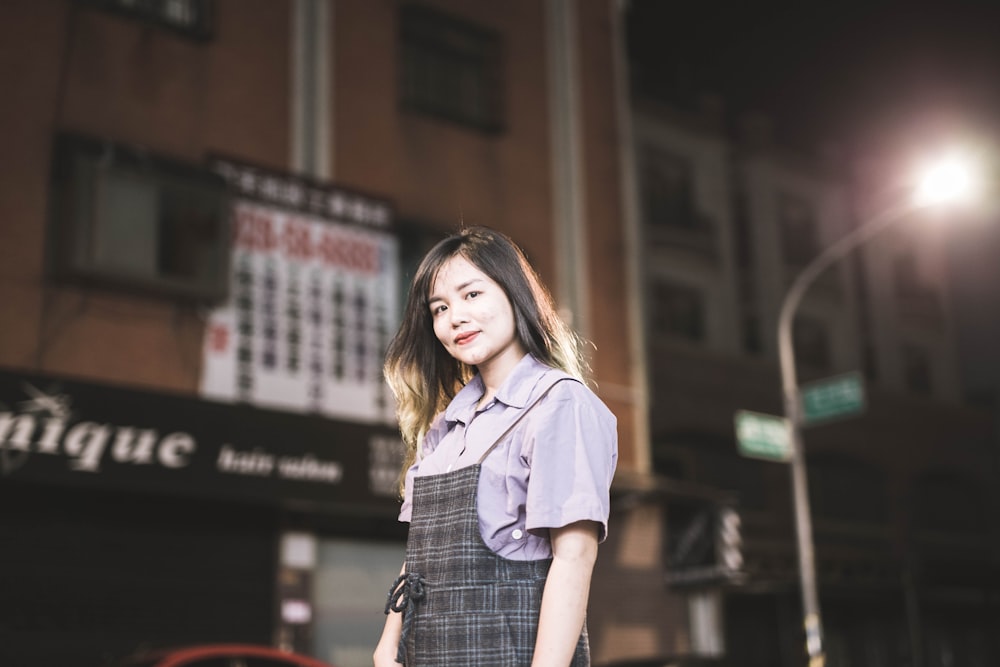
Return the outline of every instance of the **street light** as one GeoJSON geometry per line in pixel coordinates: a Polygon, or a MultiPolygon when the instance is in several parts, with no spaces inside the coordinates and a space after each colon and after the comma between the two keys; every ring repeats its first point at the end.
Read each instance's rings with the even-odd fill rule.
{"type": "Polygon", "coordinates": [[[805,267],[793,281],[781,305],[777,331],[779,360],[785,416],[788,420],[791,451],[790,463],[806,644],[810,667],[823,667],[825,660],[820,611],[817,592],[806,469],[801,432],[802,416],[792,336],[792,327],[795,311],[807,290],[818,276],[839,259],[880,232],[914,212],[943,203],[969,197],[975,193],[976,187],[966,163],[957,156],[950,156],[925,171],[913,195],[892,205],[843,237],[822,252],[805,267]]]}

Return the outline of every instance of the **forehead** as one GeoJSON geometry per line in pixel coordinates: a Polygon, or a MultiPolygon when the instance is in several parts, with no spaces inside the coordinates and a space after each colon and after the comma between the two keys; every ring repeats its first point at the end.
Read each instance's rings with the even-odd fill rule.
{"type": "Polygon", "coordinates": [[[494,282],[483,272],[462,255],[455,255],[444,262],[435,274],[431,287],[431,295],[444,293],[458,289],[472,281],[478,281],[494,282]]]}

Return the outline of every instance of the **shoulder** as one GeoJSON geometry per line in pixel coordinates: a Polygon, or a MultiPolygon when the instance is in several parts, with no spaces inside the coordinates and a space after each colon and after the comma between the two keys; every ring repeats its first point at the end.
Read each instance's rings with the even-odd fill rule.
{"type": "MultiPolygon", "coordinates": [[[[538,407],[529,420],[527,443],[523,455],[533,470],[556,470],[564,473],[570,461],[577,461],[573,466],[594,470],[613,469],[617,458],[618,437],[616,417],[595,392],[578,379],[563,374],[537,403],[538,407]]],[[[605,473],[595,473],[602,479],[605,473]]]]}
{"type": "Polygon", "coordinates": [[[555,413],[586,415],[588,419],[615,425],[617,419],[596,393],[581,380],[560,369],[550,367],[528,355],[519,367],[518,387],[510,390],[510,404],[520,407],[529,407],[537,403],[536,417],[546,416],[550,417],[555,413]]]}
{"type": "Polygon", "coordinates": [[[560,371],[555,371],[562,376],[556,379],[545,397],[546,401],[556,405],[561,404],[571,405],[578,410],[591,412],[596,416],[615,424],[616,418],[600,397],[589,387],[580,380],[560,371]]]}

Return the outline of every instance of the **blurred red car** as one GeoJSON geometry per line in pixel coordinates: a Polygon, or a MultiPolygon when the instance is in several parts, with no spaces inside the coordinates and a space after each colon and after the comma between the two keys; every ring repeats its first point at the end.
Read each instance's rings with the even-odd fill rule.
{"type": "Polygon", "coordinates": [[[119,661],[113,663],[113,667],[334,667],[329,664],[305,655],[289,652],[266,646],[245,644],[214,644],[152,650],[135,653],[119,661]]]}
{"type": "Polygon", "coordinates": [[[725,667],[725,663],[722,658],[704,657],[693,655],[683,655],[681,656],[665,656],[641,658],[629,658],[603,663],[600,667],[725,667]]]}

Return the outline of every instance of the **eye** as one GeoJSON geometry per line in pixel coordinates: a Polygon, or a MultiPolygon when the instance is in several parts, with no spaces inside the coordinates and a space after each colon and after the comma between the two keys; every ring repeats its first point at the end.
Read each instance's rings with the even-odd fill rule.
{"type": "Polygon", "coordinates": [[[482,292],[473,290],[469,292],[466,296],[467,299],[470,299],[475,298],[481,294],[481,293],[482,292]]]}
{"type": "Polygon", "coordinates": [[[443,304],[438,304],[431,307],[431,313],[433,317],[445,311],[448,308],[443,304]]]}

